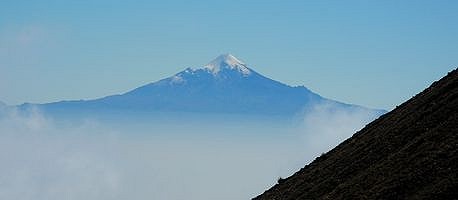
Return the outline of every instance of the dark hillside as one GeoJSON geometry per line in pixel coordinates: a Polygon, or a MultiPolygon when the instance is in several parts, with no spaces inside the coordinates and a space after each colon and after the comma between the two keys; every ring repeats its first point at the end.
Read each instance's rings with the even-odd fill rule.
{"type": "Polygon", "coordinates": [[[332,150],[316,159],[289,178],[280,180],[278,184],[254,199],[258,200],[309,199],[448,199],[458,199],[458,105],[458,70],[454,70],[419,94],[368,125],[332,150]]]}

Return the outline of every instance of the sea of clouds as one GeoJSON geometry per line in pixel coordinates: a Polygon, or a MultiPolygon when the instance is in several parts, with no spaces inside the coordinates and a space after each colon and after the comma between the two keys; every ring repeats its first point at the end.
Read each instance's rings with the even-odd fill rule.
{"type": "MultiPolygon", "coordinates": [[[[376,117],[376,114],[359,111],[333,110],[327,105],[320,105],[310,109],[314,112],[305,116],[293,125],[274,125],[270,122],[265,124],[250,125],[250,123],[206,123],[183,126],[162,126],[146,121],[135,123],[119,121],[101,121],[89,118],[73,124],[45,116],[37,109],[32,109],[25,115],[13,109],[4,112],[0,119],[0,199],[31,200],[65,200],[162,199],[188,199],[192,200],[219,199],[249,199],[261,193],[276,183],[278,178],[290,176],[322,153],[327,151],[354,133],[376,117]]],[[[176,124],[184,123],[178,120],[176,124]]]]}

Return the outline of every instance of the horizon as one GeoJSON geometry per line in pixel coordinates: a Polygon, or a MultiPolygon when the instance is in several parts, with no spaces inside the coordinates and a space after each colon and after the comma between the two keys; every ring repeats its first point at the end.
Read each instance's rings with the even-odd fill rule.
{"type": "MultiPolygon", "coordinates": [[[[249,70],[256,71],[249,65],[229,52],[227,52],[217,56],[204,65],[191,67],[187,67],[178,72],[172,74],[166,77],[159,78],[158,80],[154,80],[150,82],[127,90],[120,93],[113,94],[109,94],[105,96],[101,96],[87,99],[62,99],[54,101],[37,103],[35,102],[24,102],[20,104],[11,105],[6,103],[6,105],[11,106],[16,106],[26,104],[42,104],[58,102],[65,101],[69,101],[94,100],[115,95],[121,95],[128,92],[136,89],[145,85],[158,82],[164,79],[172,77],[175,75],[185,71],[190,68],[191,69],[203,69],[207,68],[211,71],[215,70],[209,66],[214,65],[214,61],[221,61],[221,59],[226,59],[225,62],[234,62],[237,64],[242,64],[249,70]]],[[[275,81],[279,81],[281,83],[291,87],[295,87],[302,86],[308,89],[311,89],[304,85],[290,85],[286,83],[267,77],[268,78],[275,81]]],[[[365,107],[373,109],[379,109],[387,111],[391,110],[392,108],[389,109],[381,108],[368,107],[364,105],[358,105],[365,107]]],[[[321,95],[319,92],[311,90],[316,94],[321,95]]],[[[350,104],[357,105],[350,102],[341,102],[350,104]]],[[[0,102],[4,103],[0,98],[0,102]]],[[[231,66],[234,63],[230,63],[231,66]]],[[[437,80],[433,80],[433,82],[435,81],[437,80]]]]}
{"type": "Polygon", "coordinates": [[[389,110],[419,92],[457,66],[458,41],[454,38],[458,33],[458,28],[454,24],[458,17],[456,10],[458,3],[454,1],[426,2],[395,1],[373,2],[278,2],[262,1],[225,3],[210,1],[201,1],[190,4],[181,2],[114,2],[102,0],[72,2],[32,1],[25,4],[14,1],[3,1],[0,11],[0,82],[0,100],[9,105],[17,105],[25,102],[42,103],[76,99],[93,99],[123,92],[174,74],[188,67],[202,66],[216,56],[224,52],[230,52],[267,77],[292,86],[303,85],[325,97],[347,103],[389,110]]]}
{"type": "Polygon", "coordinates": [[[250,199],[273,195],[279,198],[302,199],[322,193],[321,197],[361,197],[376,196],[407,198],[454,195],[455,180],[446,177],[454,167],[457,119],[458,69],[458,1],[393,1],[305,1],[243,0],[153,1],[80,0],[76,1],[34,0],[27,1],[3,0],[0,6],[0,199],[45,200],[117,200],[134,199],[201,200],[214,199],[225,200],[250,199]]]}

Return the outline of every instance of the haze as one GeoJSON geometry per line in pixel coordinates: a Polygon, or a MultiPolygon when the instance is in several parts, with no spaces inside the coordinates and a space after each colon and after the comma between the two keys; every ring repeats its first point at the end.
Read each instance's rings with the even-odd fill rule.
{"type": "Polygon", "coordinates": [[[398,104],[408,99],[456,66],[458,48],[457,1],[347,1],[343,2],[325,1],[306,2],[302,1],[211,1],[143,1],[127,2],[102,0],[94,1],[26,1],[7,0],[0,3],[0,100],[12,106],[26,102],[37,103],[77,99],[91,99],[124,92],[171,75],[189,67],[201,66],[219,54],[232,53],[253,66],[264,75],[291,85],[304,85],[326,97],[369,107],[390,110],[398,104]]]}
{"type": "Polygon", "coordinates": [[[86,200],[165,199],[170,200],[249,199],[258,195],[275,184],[280,177],[288,177],[321,154],[328,151],[373,120],[411,97],[456,67],[458,60],[458,1],[258,1],[138,1],[81,0],[73,1],[34,0],[30,1],[2,0],[0,4],[0,199],[29,200],[86,200]]]}
{"type": "Polygon", "coordinates": [[[19,114],[13,110],[0,120],[0,159],[3,163],[0,167],[0,199],[32,200],[75,199],[197,199],[249,199],[276,183],[276,178],[289,176],[315,157],[331,148],[375,117],[362,113],[351,113],[344,110],[330,113],[324,105],[316,107],[313,116],[301,119],[295,125],[280,123],[257,123],[203,119],[189,123],[184,122],[158,125],[153,123],[128,121],[85,119],[78,122],[47,118],[37,110],[25,115],[19,114]]]}

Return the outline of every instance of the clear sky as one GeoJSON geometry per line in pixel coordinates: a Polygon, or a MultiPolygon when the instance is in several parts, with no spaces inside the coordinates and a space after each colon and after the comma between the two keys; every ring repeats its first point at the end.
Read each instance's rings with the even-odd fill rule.
{"type": "Polygon", "coordinates": [[[88,0],[68,1],[46,0],[35,1],[1,0],[0,5],[0,100],[8,104],[19,104],[25,102],[39,103],[73,99],[89,99],[124,92],[147,83],[170,76],[187,67],[195,67],[203,65],[222,53],[231,53],[246,63],[255,70],[273,79],[292,85],[303,85],[326,97],[350,103],[379,108],[390,109],[414,95],[458,65],[458,1],[301,1],[156,1],[138,1],[88,0]]]}

